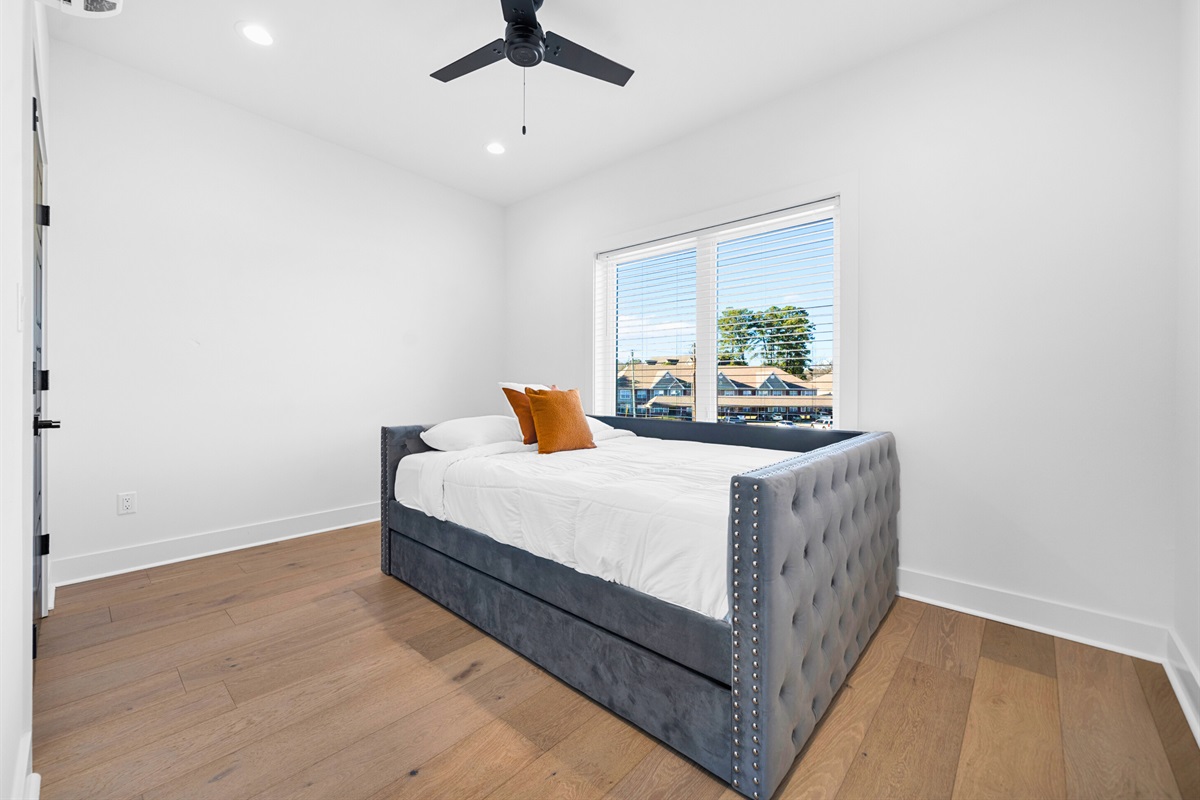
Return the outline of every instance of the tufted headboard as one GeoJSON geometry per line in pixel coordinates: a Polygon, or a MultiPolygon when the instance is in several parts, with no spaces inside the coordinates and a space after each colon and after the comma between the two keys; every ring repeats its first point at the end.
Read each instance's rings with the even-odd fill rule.
{"type": "Polygon", "coordinates": [[[782,780],[897,594],[899,465],[892,433],[869,433],[731,479],[730,552],[730,588],[733,647],[733,787],[748,797],[768,799],[782,780]]]}

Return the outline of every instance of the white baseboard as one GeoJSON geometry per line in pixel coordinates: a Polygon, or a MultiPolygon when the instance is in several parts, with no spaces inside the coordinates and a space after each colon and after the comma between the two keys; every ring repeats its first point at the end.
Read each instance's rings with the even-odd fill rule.
{"type": "Polygon", "coordinates": [[[55,587],[122,573],[313,534],[378,520],[379,504],[375,502],[355,506],[243,526],[74,556],[53,559],[51,570],[55,587]]]}
{"type": "Polygon", "coordinates": [[[900,595],[918,600],[1071,640],[1162,663],[1166,655],[1167,629],[1156,625],[995,588],[968,583],[953,579],[901,568],[899,572],[900,595]]]}
{"type": "Polygon", "coordinates": [[[1182,647],[1175,631],[1171,631],[1168,641],[1167,656],[1163,665],[1194,735],[1200,743],[1200,670],[1195,662],[1182,647]]]}
{"type": "Polygon", "coordinates": [[[1194,735],[1200,742],[1200,672],[1180,647],[1172,630],[1150,623],[917,571],[901,568],[899,572],[899,594],[908,598],[982,617],[1163,664],[1194,735]]]}

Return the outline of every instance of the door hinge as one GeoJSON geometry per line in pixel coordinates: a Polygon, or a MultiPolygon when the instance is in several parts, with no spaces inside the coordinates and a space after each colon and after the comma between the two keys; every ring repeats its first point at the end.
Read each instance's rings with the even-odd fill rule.
{"type": "Polygon", "coordinates": [[[38,205],[36,209],[36,224],[47,228],[50,224],[50,207],[47,205],[38,205]]]}
{"type": "Polygon", "coordinates": [[[32,97],[32,127],[35,133],[38,129],[39,118],[38,111],[38,97],[32,97]]]}
{"type": "Polygon", "coordinates": [[[32,659],[37,659],[38,627],[37,622],[32,625],[32,659]]]}
{"type": "Polygon", "coordinates": [[[38,548],[37,556],[44,556],[50,554],[50,534],[42,534],[38,536],[38,548]]]}
{"type": "Polygon", "coordinates": [[[40,391],[48,391],[50,388],[50,370],[41,370],[39,376],[38,375],[40,391]]]}

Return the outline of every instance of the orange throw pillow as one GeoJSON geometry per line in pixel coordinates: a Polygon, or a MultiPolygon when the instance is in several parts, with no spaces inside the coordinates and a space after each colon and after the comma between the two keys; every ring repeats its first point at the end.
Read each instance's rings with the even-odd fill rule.
{"type": "Polygon", "coordinates": [[[537,442],[537,434],[531,410],[529,397],[523,392],[519,392],[506,387],[501,387],[518,420],[523,437],[523,443],[527,445],[537,442]]]}
{"type": "Polygon", "coordinates": [[[566,391],[526,389],[537,436],[538,452],[544,454],[564,451],[596,448],[590,427],[584,414],[578,390],[574,389],[566,391]]]}

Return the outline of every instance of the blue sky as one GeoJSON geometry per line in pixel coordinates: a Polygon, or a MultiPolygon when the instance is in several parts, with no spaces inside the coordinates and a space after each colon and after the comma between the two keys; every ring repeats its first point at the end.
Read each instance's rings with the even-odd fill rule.
{"type": "MultiPolygon", "coordinates": [[[[832,360],[834,243],[832,218],[723,241],[717,245],[717,312],[729,307],[763,309],[773,306],[793,305],[807,309],[815,328],[815,338],[810,349],[815,363],[832,360]]],[[[696,336],[695,313],[696,250],[690,249],[617,264],[617,358],[623,362],[633,356],[640,359],[690,354],[696,336]]]]}

